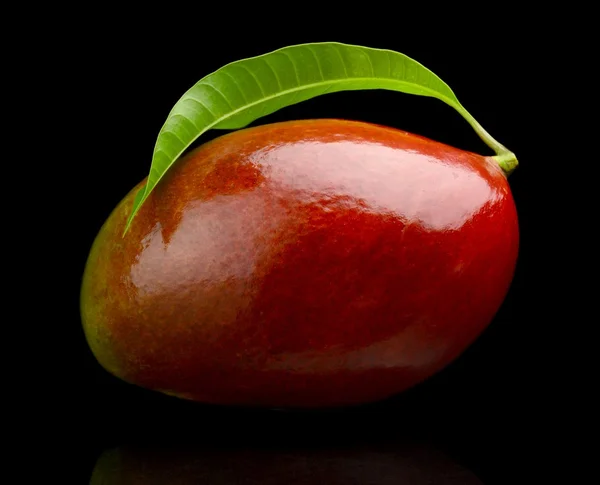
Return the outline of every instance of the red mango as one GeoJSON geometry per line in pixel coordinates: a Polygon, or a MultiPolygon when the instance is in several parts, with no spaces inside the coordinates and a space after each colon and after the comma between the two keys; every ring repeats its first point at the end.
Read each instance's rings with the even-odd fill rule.
{"type": "Polygon", "coordinates": [[[396,129],[361,122],[325,119],[283,122],[228,133],[193,150],[174,164],[145,202],[126,235],[122,236],[138,185],[117,205],[94,241],[84,273],[81,295],[82,320],[87,340],[99,363],[114,375],[133,384],[183,398],[209,403],[274,407],[323,407],[353,405],[379,400],[398,393],[428,378],[459,356],[489,324],[502,303],[513,278],[519,241],[517,213],[507,178],[492,157],[481,156],[396,129]]]}

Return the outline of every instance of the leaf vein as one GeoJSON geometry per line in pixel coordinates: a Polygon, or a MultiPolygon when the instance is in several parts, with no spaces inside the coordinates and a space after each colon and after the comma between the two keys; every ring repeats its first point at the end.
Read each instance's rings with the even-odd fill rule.
{"type": "Polygon", "coordinates": [[[292,57],[286,52],[282,52],[282,54],[283,54],[288,58],[292,65],[296,79],[297,85],[299,88],[301,85],[301,83],[299,77],[298,71],[295,63],[292,57]]]}
{"type": "Polygon", "coordinates": [[[211,83],[204,80],[205,81],[201,81],[201,84],[205,86],[209,87],[219,94],[229,106],[229,108],[234,109],[233,105],[230,102],[223,92],[212,84],[211,83]]]}
{"type": "Polygon", "coordinates": [[[260,91],[262,96],[265,98],[266,94],[259,80],[253,72],[246,66],[242,64],[238,66],[241,67],[252,76],[256,83],[260,91]]]}
{"type": "Polygon", "coordinates": [[[281,83],[278,75],[276,71],[268,61],[268,59],[264,58],[266,59],[263,59],[266,65],[267,65],[274,75],[278,85],[279,90],[280,89],[284,88],[283,87],[281,83]]]}
{"type": "Polygon", "coordinates": [[[344,67],[345,76],[349,78],[347,69],[346,64],[342,55],[340,51],[339,46],[335,45],[333,46],[334,50],[338,55],[342,64],[343,69],[344,67]]]}
{"type": "Polygon", "coordinates": [[[314,51],[311,46],[307,46],[307,48],[311,53],[315,60],[320,73],[321,79],[325,80],[325,77],[319,60],[318,57],[314,51]]]}
{"type": "Polygon", "coordinates": [[[192,101],[198,104],[206,110],[213,118],[217,118],[217,117],[208,107],[204,102],[196,98],[190,94],[188,94],[187,99],[192,101]]]}
{"type": "Polygon", "coordinates": [[[221,72],[230,78],[238,91],[241,95],[245,103],[248,103],[248,99],[243,91],[239,86],[237,80],[226,70],[221,71],[221,72]]]}

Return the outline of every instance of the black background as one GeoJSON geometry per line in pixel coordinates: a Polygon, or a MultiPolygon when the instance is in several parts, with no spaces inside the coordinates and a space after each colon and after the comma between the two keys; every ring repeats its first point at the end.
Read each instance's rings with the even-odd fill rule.
{"type": "MultiPolygon", "coordinates": [[[[156,25],[108,16],[100,27],[80,28],[69,42],[73,71],[64,87],[81,120],[70,121],[81,131],[79,155],[69,168],[70,178],[78,180],[76,193],[61,192],[74,216],[85,201],[85,216],[78,216],[69,247],[68,286],[61,286],[64,320],[57,333],[59,350],[45,372],[52,383],[52,399],[47,408],[68,444],[61,447],[81,483],[86,483],[99,456],[105,450],[133,443],[174,450],[183,445],[200,449],[241,450],[271,449],[273,463],[281,459],[278,450],[328,450],[332,455],[350,445],[372,450],[385,445],[405,451],[420,446],[441,451],[457,464],[472,471],[485,483],[535,483],[537,457],[558,432],[559,424],[542,417],[551,412],[549,377],[559,363],[547,358],[548,339],[554,336],[554,329],[540,310],[544,303],[540,286],[543,278],[539,253],[540,174],[539,159],[541,140],[534,128],[540,118],[538,81],[546,66],[538,55],[541,40],[514,24],[509,35],[489,35],[504,24],[471,25],[461,37],[453,25],[442,31],[423,27],[421,35],[405,34],[388,25],[371,33],[357,27],[319,28],[314,25],[265,31],[261,26],[234,30],[227,42],[209,42],[207,32],[188,26],[184,29],[172,24],[161,32],[156,25]],[[520,219],[521,245],[517,270],[507,298],[486,332],[452,365],[428,381],[390,400],[354,409],[321,412],[295,413],[221,408],[185,402],[130,386],[107,374],[94,359],[84,339],[78,308],[79,286],[87,254],[98,229],[121,198],[148,172],[155,138],[172,106],[193,83],[226,63],[296,43],[332,40],[401,51],[430,68],[451,86],[461,102],[494,137],[517,154],[521,165],[509,179],[520,219]],[[73,43],[78,43],[82,51],[73,51],[73,43]]],[[[492,154],[461,116],[440,101],[390,92],[366,91],[331,94],[289,107],[253,123],[258,124],[289,119],[335,117],[374,122],[400,128],[471,151],[492,154]]],[[[355,465],[368,471],[373,462],[366,460],[355,465]]],[[[201,138],[201,143],[220,134],[212,131],[201,138]]],[[[552,173],[551,161],[545,160],[545,170],[552,173]]]]}

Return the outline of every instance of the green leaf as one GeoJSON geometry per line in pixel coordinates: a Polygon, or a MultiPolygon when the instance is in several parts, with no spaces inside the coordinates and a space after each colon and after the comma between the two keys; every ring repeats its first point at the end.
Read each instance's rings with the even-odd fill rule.
{"type": "Polygon", "coordinates": [[[291,105],[328,93],[351,90],[384,89],[437,98],[454,108],[466,119],[476,132],[497,154],[496,160],[508,174],[517,166],[516,157],[488,134],[460,103],[449,86],[436,75],[418,62],[399,52],[331,42],[290,46],[259,56],[230,63],[200,80],[181,97],[169,114],[158,136],[146,184],[137,195],[125,229],[127,231],[136,213],[166,172],[198,137],[210,129],[240,129],[259,118],[291,105]]]}

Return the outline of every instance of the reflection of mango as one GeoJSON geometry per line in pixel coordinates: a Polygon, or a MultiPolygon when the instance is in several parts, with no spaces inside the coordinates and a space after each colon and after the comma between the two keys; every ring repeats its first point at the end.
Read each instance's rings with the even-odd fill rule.
{"type": "Polygon", "coordinates": [[[518,250],[518,227],[514,203],[504,172],[490,159],[394,129],[363,123],[335,120],[315,120],[271,124],[230,133],[203,145],[176,163],[144,204],[125,237],[121,236],[133,202],[134,190],[117,207],[96,237],[85,270],[81,298],[82,319],[88,341],[99,362],[113,374],[131,383],[184,398],[211,403],[287,407],[311,407],[356,404],[385,398],[424,380],[456,358],[489,323],[502,302],[512,277],[518,250]]]}
{"type": "Polygon", "coordinates": [[[401,448],[373,449],[340,449],[312,451],[274,451],[260,450],[211,452],[196,450],[156,449],[123,447],[107,451],[98,459],[89,485],[324,485],[401,485],[478,485],[482,483],[473,473],[461,467],[439,452],[431,448],[406,446],[401,448]]]}

